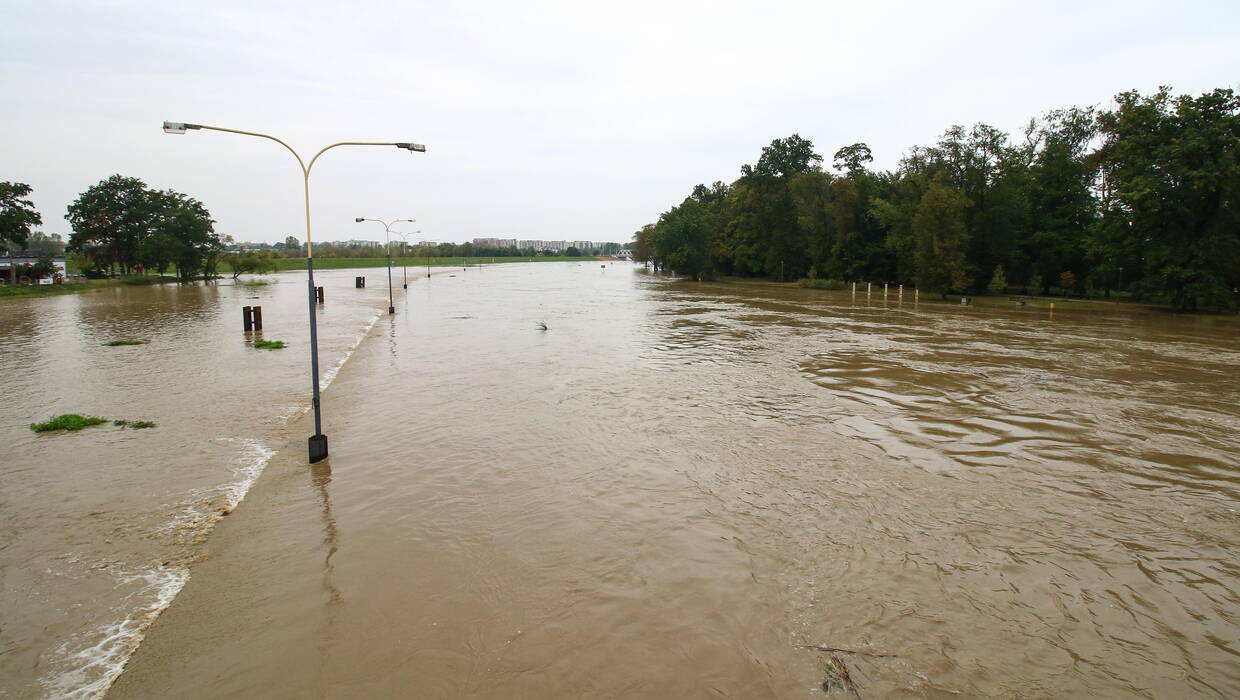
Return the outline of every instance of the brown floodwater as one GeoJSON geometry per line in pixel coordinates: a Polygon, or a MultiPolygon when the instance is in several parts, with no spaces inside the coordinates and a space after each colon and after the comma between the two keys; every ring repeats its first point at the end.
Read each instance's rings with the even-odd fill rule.
{"type": "MultiPolygon", "coordinates": [[[[154,617],[176,596],[214,523],[241,499],[281,441],[291,419],[304,411],[310,389],[305,274],[270,276],[266,286],[239,286],[228,280],[211,285],[116,287],[92,293],[0,301],[0,383],[4,388],[4,409],[0,414],[0,513],[0,697],[91,697],[103,694],[154,617]],[[156,422],[156,427],[142,430],[103,424],[74,433],[33,434],[28,425],[62,413],[156,422]],[[241,307],[262,305],[265,330],[248,336],[242,332],[241,307]],[[284,351],[256,350],[252,339],[285,340],[284,351]],[[113,340],[146,340],[145,345],[106,347],[113,340]]],[[[386,288],[353,289],[354,270],[322,274],[328,302],[320,309],[323,383],[329,383],[386,303],[386,288]]]]}
{"type": "MultiPolygon", "coordinates": [[[[250,398],[185,408],[191,422],[267,415],[275,425],[261,437],[270,459],[245,498],[183,565],[189,579],[144,637],[108,697],[809,697],[830,696],[1233,697],[1240,694],[1237,547],[1240,543],[1240,327],[1233,319],[1133,313],[963,307],[779,287],[700,284],[653,276],[625,264],[545,264],[463,269],[412,282],[394,317],[380,316],[323,396],[331,459],[312,468],[304,463],[308,417],[280,408],[304,399],[300,362],[288,377],[287,401],[250,398]]],[[[129,371],[168,388],[175,370],[130,364],[129,371]]],[[[57,506],[67,527],[91,518],[72,502],[57,506]]],[[[216,358],[197,357],[192,366],[221,382],[216,358]]],[[[213,440],[183,434],[184,452],[204,452],[213,440]]],[[[360,310],[340,348],[373,317],[360,310]]]]}

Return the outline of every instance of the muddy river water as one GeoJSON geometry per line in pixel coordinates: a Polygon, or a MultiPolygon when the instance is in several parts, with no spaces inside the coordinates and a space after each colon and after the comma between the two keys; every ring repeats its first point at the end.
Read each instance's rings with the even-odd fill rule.
{"type": "Polygon", "coordinates": [[[385,289],[352,290],[352,270],[330,279],[322,323],[334,378],[323,397],[331,460],[305,465],[304,277],[280,275],[266,288],[133,289],[1,306],[27,320],[0,328],[0,376],[23,395],[3,417],[3,565],[2,695],[144,697],[1145,697],[1234,697],[1240,694],[1240,325],[1232,320],[1115,312],[962,307],[780,287],[688,283],[648,274],[629,264],[549,263],[459,269],[413,278],[388,317],[385,289]],[[160,422],[149,432],[104,426],[65,436],[34,436],[24,425],[61,409],[160,422]],[[244,297],[263,296],[269,337],[295,341],[289,350],[258,354],[236,330],[244,297]],[[150,345],[94,350],[129,323],[149,329],[150,345]]]}

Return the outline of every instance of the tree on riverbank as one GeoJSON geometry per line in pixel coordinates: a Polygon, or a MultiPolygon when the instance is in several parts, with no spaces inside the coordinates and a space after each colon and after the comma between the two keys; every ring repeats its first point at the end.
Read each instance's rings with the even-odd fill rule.
{"type": "Polygon", "coordinates": [[[69,207],[66,216],[74,230],[67,249],[85,254],[96,267],[105,268],[117,266],[126,274],[139,265],[162,273],[174,265],[180,279],[185,282],[200,275],[213,275],[223,249],[223,244],[204,205],[192,197],[170,190],[151,190],[140,179],[115,175],[89,188],[69,207]]]}
{"type": "Polygon", "coordinates": [[[11,182],[0,182],[0,246],[11,247],[15,250],[24,250],[32,233],[32,227],[42,224],[41,214],[34,208],[33,202],[27,198],[33,189],[25,183],[11,182]]]}
{"type": "Polygon", "coordinates": [[[743,165],[737,181],[694,186],[691,195],[634,234],[634,259],[704,280],[717,275],[762,276],[785,281],[799,277],[932,285],[935,292],[983,293],[1000,266],[1009,280],[1029,280],[1032,292],[1046,294],[1071,271],[1072,284],[1061,292],[1109,295],[1116,289],[1142,301],[1165,301],[1180,309],[1236,308],[1240,274],[1240,100],[1231,89],[1218,89],[1195,98],[1162,89],[1147,98],[1133,92],[1119,94],[1114,111],[1071,107],[1031,120],[1017,139],[989,125],[952,126],[931,146],[912,146],[894,171],[869,171],[873,157],[866,143],[855,143],[837,150],[833,159],[835,173],[825,172],[811,142],[795,134],[765,147],[756,165],[743,165]]]}

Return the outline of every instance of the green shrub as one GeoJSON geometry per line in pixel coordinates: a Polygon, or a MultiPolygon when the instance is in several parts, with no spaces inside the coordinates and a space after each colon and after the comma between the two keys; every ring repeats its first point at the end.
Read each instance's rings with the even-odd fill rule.
{"type": "Polygon", "coordinates": [[[42,423],[30,423],[31,430],[37,433],[61,430],[76,431],[94,425],[108,423],[108,419],[74,414],[62,414],[42,423]]]}
{"type": "Polygon", "coordinates": [[[826,290],[838,290],[843,289],[847,286],[844,282],[837,280],[803,278],[798,281],[799,286],[805,288],[821,289],[826,290]]]}
{"type": "Polygon", "coordinates": [[[254,346],[256,349],[275,350],[282,349],[286,347],[285,341],[275,341],[258,339],[254,341],[254,346]]]}

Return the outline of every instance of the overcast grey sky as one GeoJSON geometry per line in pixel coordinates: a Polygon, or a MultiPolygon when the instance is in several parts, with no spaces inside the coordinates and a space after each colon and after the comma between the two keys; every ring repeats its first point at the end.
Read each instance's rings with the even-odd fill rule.
{"type": "Polygon", "coordinates": [[[69,234],[64,208],[87,187],[117,172],[202,199],[217,221],[216,230],[243,240],[275,242],[290,234],[305,239],[297,163],[279,145],[260,139],[201,131],[173,137],[159,129],[164,119],[267,132],[307,153],[338,140],[412,141],[428,145],[425,155],[384,148],[339,148],[322,157],[311,180],[315,239],[382,238],[382,227],[352,218],[416,218],[424,239],[462,241],[481,236],[622,241],[685,196],[696,182],[733,181],[771,140],[800,132],[828,161],[839,147],[863,140],[872,147],[877,168],[892,169],[909,146],[931,144],[948,125],[983,121],[1013,133],[1030,117],[1065,105],[1109,104],[1113,93],[1133,88],[1147,94],[1163,83],[1188,94],[1240,85],[1240,2],[762,2],[351,2],[20,2],[0,0],[0,179],[30,183],[47,232],[69,234]]]}

